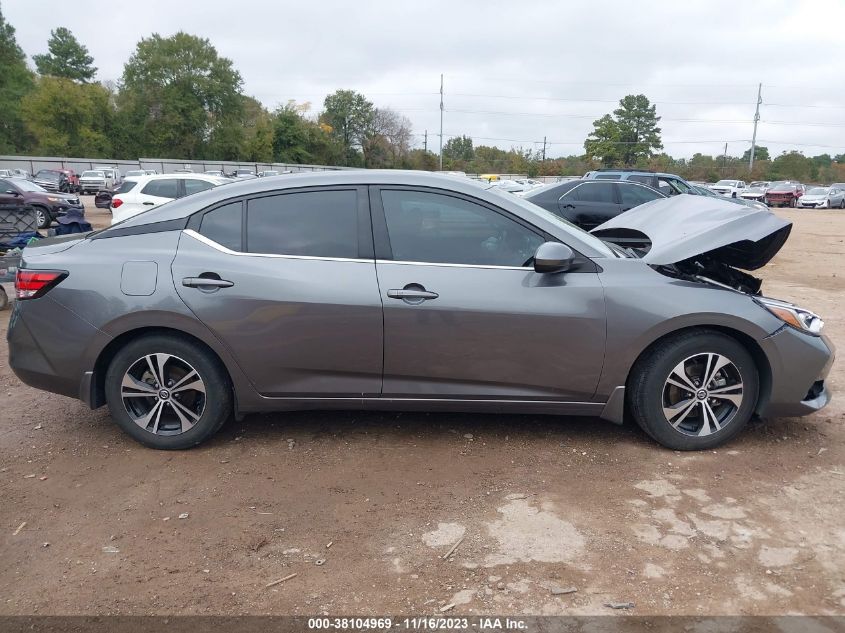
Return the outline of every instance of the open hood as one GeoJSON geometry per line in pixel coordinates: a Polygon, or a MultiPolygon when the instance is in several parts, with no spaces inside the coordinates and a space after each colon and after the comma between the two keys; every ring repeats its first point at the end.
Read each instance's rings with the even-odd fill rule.
{"type": "Polygon", "coordinates": [[[639,240],[650,245],[642,260],[653,265],[666,266],[697,258],[705,259],[745,270],[755,270],[764,266],[776,255],[788,238],[793,224],[765,210],[742,206],[716,198],[684,194],[657,200],[638,206],[602,224],[591,231],[596,236],[611,241],[620,236],[622,242],[639,240]]]}

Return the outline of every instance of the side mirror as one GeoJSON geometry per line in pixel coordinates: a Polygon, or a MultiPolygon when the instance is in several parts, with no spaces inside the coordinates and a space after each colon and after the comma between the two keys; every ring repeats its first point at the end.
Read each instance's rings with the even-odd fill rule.
{"type": "Polygon", "coordinates": [[[10,190],[12,189],[8,190],[7,189],[6,193],[17,197],[18,196],[22,195],[21,194],[15,190],[10,190]]]}
{"type": "Polygon", "coordinates": [[[547,242],[540,245],[537,250],[534,257],[534,270],[538,273],[559,273],[568,271],[572,267],[574,256],[573,250],[564,244],[556,242],[547,242]]]}

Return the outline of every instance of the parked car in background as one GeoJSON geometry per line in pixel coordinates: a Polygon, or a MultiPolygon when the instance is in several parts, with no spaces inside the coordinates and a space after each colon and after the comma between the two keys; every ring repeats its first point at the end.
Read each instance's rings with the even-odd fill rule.
{"type": "Polygon", "coordinates": [[[770,206],[785,207],[796,207],[799,199],[804,193],[804,187],[798,183],[787,181],[772,182],[764,197],[765,203],[770,206]]]}
{"type": "Polygon", "coordinates": [[[120,192],[113,195],[110,207],[112,211],[112,225],[169,201],[232,182],[231,180],[202,174],[165,174],[139,177],[132,180],[126,180],[120,188],[120,192]]]}
{"type": "Polygon", "coordinates": [[[84,194],[96,193],[99,191],[112,189],[115,185],[113,177],[110,173],[103,170],[85,170],[80,177],[80,182],[81,192],[84,194]]]}
{"type": "Polygon", "coordinates": [[[276,170],[264,170],[266,171],[261,171],[256,174],[256,176],[260,178],[263,177],[275,176],[280,175],[280,172],[276,170]]]}
{"type": "Polygon", "coordinates": [[[203,173],[206,175],[211,176],[225,177],[225,173],[221,170],[207,170],[203,173]]]}
{"type": "Polygon", "coordinates": [[[837,189],[841,190],[845,190],[845,183],[832,183],[830,186],[837,189]]]}
{"type": "Polygon", "coordinates": [[[72,208],[81,209],[82,205],[79,199],[78,195],[59,192],[52,192],[46,190],[34,182],[18,178],[0,179],[0,203],[11,200],[18,201],[30,206],[35,210],[38,229],[48,228],[57,219],[67,213],[68,209],[72,208]]]}
{"type": "Polygon", "coordinates": [[[735,198],[729,197],[716,192],[709,188],[698,186],[694,186],[693,188],[698,195],[700,195],[724,199],[729,202],[734,203],[739,205],[764,211],[769,211],[769,207],[765,203],[755,200],[746,199],[741,197],[735,198]]]}
{"type": "Polygon", "coordinates": [[[0,169],[0,178],[22,178],[28,180],[32,178],[26,170],[20,169],[14,168],[16,169],[0,169]]]}
{"type": "Polygon", "coordinates": [[[35,175],[33,181],[42,188],[48,191],[62,192],[69,193],[71,189],[70,181],[66,173],[62,170],[50,169],[41,169],[35,175]]]}
{"type": "Polygon", "coordinates": [[[641,183],[633,181],[625,181],[613,182],[605,180],[580,180],[557,183],[534,189],[525,193],[521,198],[569,221],[583,229],[589,231],[610,219],[643,203],[667,197],[664,193],[641,183]]]}
{"type": "Polygon", "coordinates": [[[112,185],[109,186],[118,186],[122,182],[123,178],[120,171],[117,167],[113,167],[95,166],[94,169],[97,170],[102,171],[106,174],[107,178],[110,178],[112,185]]]}
{"type": "Polygon", "coordinates": [[[17,304],[7,332],[10,368],[27,385],[83,400],[91,409],[107,404],[113,421],[138,442],[157,449],[186,449],[211,438],[229,418],[252,412],[317,408],[590,415],[620,422],[630,416],[655,440],[674,450],[712,449],[738,435],[755,414],[765,418],[812,414],[829,404],[833,347],[817,314],[761,294],[761,281],[742,271],[764,267],[786,241],[792,224],[778,216],[699,196],[683,195],[651,201],[607,222],[602,235],[622,231],[641,234],[651,243],[648,252],[623,250],[517,197],[435,174],[350,170],[233,183],[189,196],[87,237],[43,240],[24,249],[16,280],[17,304]]]}
{"type": "Polygon", "coordinates": [[[125,173],[124,178],[137,177],[147,175],[149,170],[139,169],[137,170],[129,170],[125,173]]]}
{"type": "Polygon", "coordinates": [[[739,180],[734,180],[727,179],[718,181],[709,188],[721,195],[734,198],[738,197],[741,192],[746,188],[746,182],[739,180]]]}
{"type": "Polygon", "coordinates": [[[739,197],[743,199],[761,202],[762,204],[764,202],[765,194],[770,186],[771,183],[767,181],[756,181],[749,184],[747,188],[740,192],[739,197]]]}
{"type": "Polygon", "coordinates": [[[810,188],[804,195],[799,198],[798,203],[798,208],[836,208],[845,209],[845,189],[841,189],[832,186],[830,187],[818,187],[810,188]]]}
{"type": "Polygon", "coordinates": [[[255,172],[253,170],[245,168],[238,168],[232,173],[232,177],[239,179],[251,179],[256,178],[255,172]]]}
{"type": "Polygon", "coordinates": [[[608,168],[591,171],[584,175],[584,179],[605,180],[617,180],[637,182],[647,185],[669,196],[687,193],[692,193],[690,184],[678,175],[641,170],[608,168]]]}
{"type": "Polygon", "coordinates": [[[11,170],[4,169],[0,169],[0,178],[9,178],[14,177],[11,170]]]}

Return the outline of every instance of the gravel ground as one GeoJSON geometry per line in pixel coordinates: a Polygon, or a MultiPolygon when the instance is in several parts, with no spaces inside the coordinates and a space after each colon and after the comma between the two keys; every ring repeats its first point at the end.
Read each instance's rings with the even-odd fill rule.
{"type": "MultiPolygon", "coordinates": [[[[432,614],[453,603],[449,614],[592,614],[609,612],[606,602],[634,602],[633,614],[845,614],[845,529],[843,523],[845,408],[840,396],[823,412],[803,419],[775,419],[757,423],[734,442],[716,451],[683,454],[661,449],[636,429],[614,426],[596,419],[531,416],[319,412],[249,416],[198,449],[180,453],[147,451],[120,433],[104,408],[92,412],[76,401],[22,386],[3,361],[0,365],[0,393],[5,393],[0,439],[0,614],[432,614]],[[578,591],[555,596],[555,589],[569,587],[578,591]],[[297,576],[269,588],[265,585],[293,574],[297,576]],[[460,541],[451,560],[441,558],[460,541]]],[[[766,294],[796,301],[823,314],[833,341],[845,341],[845,212],[777,211],[796,222],[790,242],[764,273],[766,294]]],[[[0,313],[0,358],[5,358],[9,311],[0,313]]],[[[830,381],[836,393],[845,389],[842,363],[836,363],[830,381]]],[[[109,220],[87,198],[89,219],[101,227],[109,220]]]]}

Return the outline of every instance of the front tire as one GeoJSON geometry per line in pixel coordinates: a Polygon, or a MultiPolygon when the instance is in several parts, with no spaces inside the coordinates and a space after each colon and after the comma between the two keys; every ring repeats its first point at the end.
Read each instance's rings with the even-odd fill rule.
{"type": "Polygon", "coordinates": [[[36,218],[36,225],[38,229],[45,229],[49,227],[52,223],[52,219],[49,212],[45,208],[41,207],[34,207],[36,218]]]}
{"type": "Polygon", "coordinates": [[[633,368],[627,387],[627,401],[633,417],[644,431],[663,446],[675,450],[701,450],[715,447],[735,437],[747,424],[755,410],[759,391],[759,375],[751,354],[735,339],[716,331],[702,329],[688,331],[661,341],[639,359],[633,368]]]}
{"type": "Polygon", "coordinates": [[[220,362],[211,352],[197,344],[168,335],[151,335],[132,341],[117,353],[108,368],[105,380],[106,399],[113,419],[123,431],[150,448],[170,450],[186,449],[198,445],[216,433],[231,415],[233,407],[232,387],[220,362]]]}

